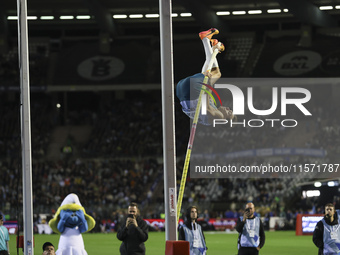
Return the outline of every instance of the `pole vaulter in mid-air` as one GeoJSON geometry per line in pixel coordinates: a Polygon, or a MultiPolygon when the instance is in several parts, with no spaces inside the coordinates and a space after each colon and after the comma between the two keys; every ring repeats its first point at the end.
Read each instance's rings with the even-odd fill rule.
{"type": "Polygon", "coordinates": [[[183,171],[177,205],[177,222],[178,222],[180,214],[184,191],[187,174],[196,128],[198,123],[211,126],[213,119],[233,119],[234,117],[233,112],[227,107],[222,106],[217,107],[214,103],[214,99],[210,96],[203,96],[206,94],[210,95],[214,89],[213,86],[221,76],[221,74],[216,57],[218,53],[222,52],[225,48],[223,44],[216,39],[211,38],[220,32],[215,28],[199,33],[199,37],[201,38],[204,48],[206,59],[201,72],[188,77],[178,82],[176,89],[176,94],[180,101],[183,112],[193,120],[183,171]],[[205,100],[206,110],[207,114],[202,114],[200,110],[201,109],[202,99],[205,100]]]}

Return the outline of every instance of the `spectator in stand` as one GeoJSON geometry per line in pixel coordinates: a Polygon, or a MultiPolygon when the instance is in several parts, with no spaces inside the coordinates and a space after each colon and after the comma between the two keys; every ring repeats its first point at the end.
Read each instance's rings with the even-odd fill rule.
{"type": "Polygon", "coordinates": [[[209,211],[206,209],[205,208],[203,215],[204,220],[207,222],[209,222],[210,218],[209,211]]]}
{"type": "Polygon", "coordinates": [[[234,212],[230,210],[229,210],[225,212],[225,218],[234,218],[234,212]]]}

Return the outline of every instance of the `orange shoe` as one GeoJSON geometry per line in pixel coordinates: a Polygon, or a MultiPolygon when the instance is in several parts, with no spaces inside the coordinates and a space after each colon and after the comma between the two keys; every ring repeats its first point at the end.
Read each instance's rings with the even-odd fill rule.
{"type": "Polygon", "coordinates": [[[199,33],[199,38],[200,36],[201,40],[204,38],[209,38],[207,39],[211,40],[213,35],[218,34],[219,34],[219,30],[216,29],[216,28],[212,28],[206,31],[203,31],[199,33]]]}

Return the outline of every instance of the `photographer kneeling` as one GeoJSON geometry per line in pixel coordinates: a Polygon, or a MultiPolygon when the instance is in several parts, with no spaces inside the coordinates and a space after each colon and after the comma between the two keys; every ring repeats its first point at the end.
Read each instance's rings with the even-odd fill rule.
{"type": "Polygon", "coordinates": [[[145,247],[144,243],[148,238],[148,226],[146,222],[139,216],[139,211],[136,203],[131,203],[128,208],[128,214],[125,225],[120,228],[117,234],[117,237],[122,243],[120,247],[120,255],[145,255],[145,247]]]}
{"type": "Polygon", "coordinates": [[[237,223],[236,228],[239,234],[238,241],[238,255],[255,255],[259,254],[259,251],[263,246],[265,242],[265,237],[264,228],[260,218],[255,216],[255,208],[253,203],[247,203],[245,210],[244,215],[239,218],[237,223]]]}

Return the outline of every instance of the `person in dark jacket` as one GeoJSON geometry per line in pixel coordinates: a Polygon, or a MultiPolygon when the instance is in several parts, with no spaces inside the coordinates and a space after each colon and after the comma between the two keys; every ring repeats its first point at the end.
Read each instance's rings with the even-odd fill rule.
{"type": "Polygon", "coordinates": [[[245,210],[244,215],[239,218],[236,227],[237,232],[239,233],[238,242],[238,255],[255,255],[259,254],[259,250],[264,246],[265,240],[265,236],[264,227],[262,223],[260,218],[255,216],[255,208],[253,203],[247,203],[245,210]]]}
{"type": "Polygon", "coordinates": [[[340,229],[338,213],[336,212],[333,204],[329,203],[325,205],[325,215],[322,220],[318,222],[313,233],[313,241],[315,245],[319,248],[318,255],[333,255],[339,254],[340,251],[338,247],[340,246],[340,229]]]}
{"type": "Polygon", "coordinates": [[[188,241],[190,246],[190,255],[205,255],[207,249],[205,239],[202,228],[201,227],[197,222],[198,211],[196,206],[190,206],[187,210],[185,223],[180,227],[179,231],[179,235],[178,239],[188,241]]]}
{"type": "Polygon", "coordinates": [[[128,208],[128,215],[126,219],[125,224],[118,230],[117,237],[122,243],[120,247],[120,255],[145,255],[145,247],[144,242],[148,241],[148,226],[146,222],[139,216],[139,212],[138,207],[136,203],[131,203],[128,208]]]}

